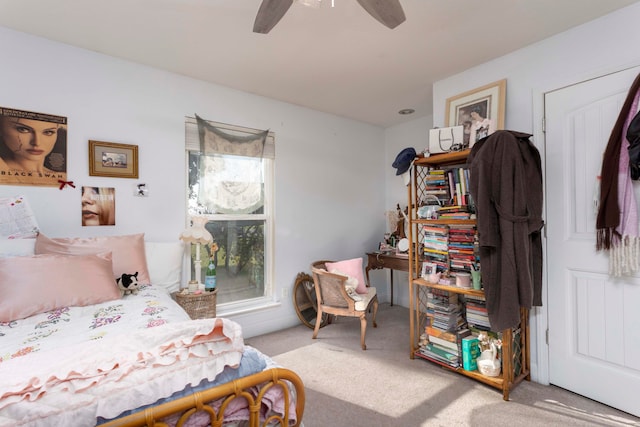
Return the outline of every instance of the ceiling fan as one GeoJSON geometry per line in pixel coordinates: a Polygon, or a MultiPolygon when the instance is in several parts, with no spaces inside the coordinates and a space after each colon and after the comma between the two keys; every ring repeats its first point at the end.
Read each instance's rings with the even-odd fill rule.
{"type": "MultiPolygon", "coordinates": [[[[404,22],[406,18],[399,0],[357,0],[360,5],[373,17],[381,23],[391,29],[404,22]]],[[[258,33],[267,34],[282,18],[291,6],[294,0],[263,0],[261,4],[254,22],[253,32],[258,33]]]]}

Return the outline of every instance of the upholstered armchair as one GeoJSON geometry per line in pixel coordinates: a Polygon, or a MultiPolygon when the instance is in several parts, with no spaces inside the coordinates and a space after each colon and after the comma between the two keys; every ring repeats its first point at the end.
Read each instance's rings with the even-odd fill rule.
{"type": "Polygon", "coordinates": [[[366,351],[365,339],[367,323],[366,314],[372,309],[372,319],[373,327],[377,327],[376,320],[378,305],[378,300],[375,288],[366,283],[366,293],[357,293],[348,287],[349,276],[327,271],[327,263],[333,263],[325,260],[312,263],[311,268],[317,300],[317,318],[312,338],[316,340],[322,321],[323,313],[336,316],[360,317],[361,331],[361,348],[366,351]]]}

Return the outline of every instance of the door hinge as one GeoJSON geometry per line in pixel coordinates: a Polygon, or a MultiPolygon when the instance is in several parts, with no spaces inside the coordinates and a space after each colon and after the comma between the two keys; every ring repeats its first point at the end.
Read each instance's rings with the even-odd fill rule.
{"type": "Polygon", "coordinates": [[[545,133],[546,133],[546,119],[544,116],[542,119],[542,132],[545,133]]]}

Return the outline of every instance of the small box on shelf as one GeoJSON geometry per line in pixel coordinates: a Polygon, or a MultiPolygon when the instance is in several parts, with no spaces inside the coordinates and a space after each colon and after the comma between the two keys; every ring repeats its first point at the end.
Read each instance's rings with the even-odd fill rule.
{"type": "Polygon", "coordinates": [[[477,359],[480,355],[480,351],[479,342],[478,338],[474,336],[468,336],[463,338],[462,339],[462,355],[463,369],[468,371],[472,371],[477,370],[477,359]]]}

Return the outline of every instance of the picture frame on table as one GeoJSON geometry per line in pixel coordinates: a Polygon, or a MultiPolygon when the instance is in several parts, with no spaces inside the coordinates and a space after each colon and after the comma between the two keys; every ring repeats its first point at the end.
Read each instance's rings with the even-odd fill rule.
{"type": "Polygon", "coordinates": [[[471,147],[475,142],[499,129],[504,129],[506,92],[506,78],[465,92],[447,99],[445,117],[446,126],[463,126],[463,139],[465,147],[471,147]]]}
{"type": "Polygon", "coordinates": [[[138,146],[126,144],[89,140],[89,176],[95,176],[125,178],[138,178],[138,146]]]}

